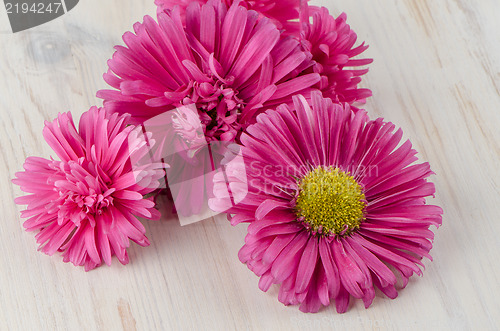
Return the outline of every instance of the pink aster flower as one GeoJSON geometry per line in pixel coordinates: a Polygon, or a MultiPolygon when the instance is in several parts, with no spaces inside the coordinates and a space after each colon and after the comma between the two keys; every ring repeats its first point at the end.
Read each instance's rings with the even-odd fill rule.
{"type": "Polygon", "coordinates": [[[394,131],[395,126],[380,119],[369,120],[364,110],[353,112],[348,105],[341,106],[315,92],[309,105],[303,96],[294,97],[294,107],[280,106],[277,111],[263,113],[241,138],[242,146],[236,146],[235,154],[242,154],[245,162],[226,161],[225,171],[215,175],[214,192],[216,197],[210,201],[210,207],[219,212],[227,211],[233,225],[243,222],[249,223],[245,244],[239,253],[240,260],[260,278],[259,288],[265,292],[274,284],[280,284],[278,300],[286,305],[300,303],[300,311],[315,312],[334,301],[338,312],[347,311],[350,298],[362,299],[366,308],[373,302],[376,287],[391,299],[397,296],[397,276],[405,287],[413,273],[421,275],[422,257],[432,258],[429,254],[434,236],[429,227],[441,225],[441,207],[426,204],[425,198],[435,193],[435,187],[426,178],[432,174],[428,163],[414,164],[417,159],[409,141],[401,144],[402,130],[394,131]]]}
{"type": "Polygon", "coordinates": [[[305,50],[311,53],[315,64],[303,73],[315,72],[321,74],[321,80],[317,87],[322,91],[324,96],[336,101],[349,103],[362,102],[372,95],[371,90],[357,87],[361,80],[361,76],[368,72],[368,69],[358,69],[357,67],[364,66],[372,63],[373,59],[353,59],[369,47],[363,43],[355,47],[357,36],[346,22],[346,13],[342,14],[336,18],[330,15],[328,9],[314,7],[312,11],[305,2],[301,7],[301,30],[299,38],[305,50]]]}
{"type": "MultiPolygon", "coordinates": [[[[256,12],[234,3],[229,9],[219,0],[210,0],[206,4],[192,3],[186,9],[186,26],[182,24],[179,7],[158,14],[158,23],[147,15],[142,23],[135,23],[134,28],[135,33],[127,32],[123,37],[126,47],[119,46],[109,63],[109,70],[103,77],[115,90],[102,90],[98,92],[108,111],[121,114],[130,113],[133,124],[143,124],[155,126],[155,139],[163,146],[170,147],[173,134],[189,140],[190,134],[185,133],[200,126],[207,144],[234,141],[246,126],[254,122],[257,114],[283,103],[291,103],[291,96],[297,93],[309,94],[320,79],[319,74],[313,72],[297,77],[299,73],[312,64],[309,54],[301,50],[300,42],[291,37],[283,37],[274,23],[256,12]],[[160,118],[168,112],[194,104],[198,119],[191,116],[172,125],[166,125],[158,131],[157,123],[171,123],[171,117],[160,118]]],[[[197,205],[206,195],[205,184],[212,181],[210,175],[200,179],[207,172],[215,169],[212,160],[218,156],[207,155],[214,149],[200,148],[202,142],[197,135],[196,141],[184,141],[177,146],[189,145],[190,153],[180,150],[168,153],[175,159],[177,153],[188,161],[180,174],[175,165],[180,163],[170,158],[169,164],[173,167],[166,171],[169,185],[173,176],[176,183],[192,181],[183,187],[177,203],[183,204],[188,214],[200,210],[197,205]]]]}
{"type": "Polygon", "coordinates": [[[282,38],[275,24],[265,18],[260,18],[256,12],[235,4],[228,9],[220,0],[211,0],[203,5],[193,1],[186,9],[186,27],[182,25],[178,6],[173,11],[158,13],[158,23],[148,16],[144,16],[144,22],[134,24],[135,34],[130,32],[124,34],[123,39],[127,47],[117,46],[112,59],[108,62],[109,70],[104,76],[105,81],[117,90],[101,90],[96,94],[103,99],[107,109],[112,112],[131,114],[134,123],[141,123],[162,113],[184,105],[195,104],[208,141],[215,140],[232,141],[243,128],[254,120],[256,114],[264,109],[285,102],[291,102],[291,94],[300,93],[309,94],[313,85],[319,82],[320,76],[316,73],[310,73],[300,77],[295,76],[312,64],[306,52],[301,51],[299,42],[290,38],[282,38]]]}
{"type": "MultiPolygon", "coordinates": [[[[235,3],[257,12],[261,15],[269,18],[277,25],[279,29],[284,29],[291,32],[299,29],[297,22],[295,22],[299,17],[299,12],[300,0],[223,0],[223,3],[228,7],[235,3]]],[[[182,16],[184,16],[188,6],[193,2],[197,2],[203,5],[208,0],[155,0],[155,3],[158,7],[158,12],[172,10],[174,6],[178,6],[182,16]]]]}
{"type": "Polygon", "coordinates": [[[157,164],[147,162],[143,165],[133,165],[131,160],[141,160],[149,151],[144,135],[140,129],[126,125],[127,116],[112,115],[106,117],[105,110],[93,107],[82,115],[77,131],[70,113],[59,114],[58,118],[52,122],[47,122],[43,132],[45,139],[60,159],[56,160],[37,157],[28,157],[24,165],[25,172],[18,172],[13,182],[21,187],[21,190],[29,194],[16,199],[16,204],[27,204],[27,209],[21,212],[22,218],[28,218],[23,224],[27,231],[39,231],[36,238],[42,252],[51,255],[58,251],[62,252],[65,262],[71,262],[76,266],[85,266],[86,271],[101,265],[102,261],[110,266],[112,254],[116,256],[123,265],[129,262],[126,249],[129,245],[129,239],[142,246],[148,246],[149,242],[145,235],[145,228],[137,218],[158,219],[161,215],[154,208],[153,198],[143,198],[158,186],[158,181],[164,174],[157,164]]]}

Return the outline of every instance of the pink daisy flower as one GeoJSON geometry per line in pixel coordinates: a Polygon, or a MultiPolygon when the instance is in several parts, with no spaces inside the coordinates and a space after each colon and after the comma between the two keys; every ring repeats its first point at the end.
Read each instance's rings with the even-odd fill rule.
{"type": "Polygon", "coordinates": [[[245,162],[227,161],[225,171],[215,175],[214,190],[215,198],[210,200],[211,209],[228,213],[233,226],[244,221],[249,223],[245,244],[239,253],[240,260],[260,278],[259,288],[265,292],[274,284],[280,284],[278,300],[286,305],[300,304],[300,311],[315,312],[334,301],[338,312],[347,311],[350,298],[362,299],[366,308],[373,302],[376,287],[391,299],[397,296],[397,276],[401,279],[403,288],[414,273],[421,275],[422,257],[432,258],[429,254],[434,236],[429,227],[441,225],[441,207],[426,204],[425,197],[433,195],[436,189],[426,178],[432,174],[428,163],[413,164],[417,159],[409,141],[400,144],[402,130],[394,131],[395,126],[380,119],[370,121],[364,111],[353,112],[348,105],[341,106],[315,92],[309,105],[303,96],[294,97],[294,108],[285,105],[278,107],[277,111],[263,113],[241,138],[242,146],[236,146],[230,159],[241,154],[245,162]]]}
{"type": "Polygon", "coordinates": [[[298,93],[309,94],[313,85],[319,82],[320,75],[312,72],[297,78],[298,73],[311,66],[310,55],[302,51],[298,41],[291,38],[282,38],[276,25],[268,19],[259,17],[258,13],[235,3],[229,9],[219,0],[210,1],[203,5],[193,1],[186,9],[186,27],[182,25],[179,6],[172,11],[158,13],[158,23],[148,16],[144,16],[144,22],[134,24],[135,34],[128,32],[124,34],[123,39],[127,47],[117,46],[112,59],[108,62],[109,70],[104,76],[105,81],[117,90],[101,90],[97,94],[111,112],[130,113],[135,124],[141,123],[162,113],[184,105],[196,104],[207,140],[233,141],[242,129],[254,120],[256,114],[264,109],[291,101],[291,95],[298,93]]]}
{"type": "Polygon", "coordinates": [[[197,214],[211,189],[211,171],[215,170],[218,157],[214,148],[204,148],[198,134],[193,143],[188,132],[201,128],[207,146],[235,140],[246,126],[254,122],[257,114],[283,103],[291,103],[291,96],[297,93],[310,94],[312,87],[320,81],[320,74],[312,72],[297,78],[299,73],[312,64],[309,54],[301,50],[299,41],[291,37],[283,37],[274,23],[256,12],[234,3],[229,9],[219,0],[210,0],[206,4],[192,3],[186,9],[186,26],[182,24],[179,7],[158,14],[158,23],[147,15],[142,23],[135,23],[134,28],[135,34],[128,32],[122,37],[127,47],[117,46],[104,79],[117,90],[102,90],[98,92],[108,111],[122,114],[130,112],[133,124],[144,124],[147,128],[152,127],[160,147],[188,146],[189,152],[182,150],[166,152],[159,148],[161,157],[168,153],[171,168],[167,170],[167,177],[170,187],[172,182],[179,183],[177,191],[172,193],[177,209],[185,211],[185,217],[197,214]],[[159,128],[157,123],[169,123],[175,115],[172,110],[182,108],[195,104],[196,117],[184,112],[185,120],[159,128]],[[172,144],[175,135],[185,141],[172,144]]]}
{"type": "Polygon", "coordinates": [[[355,69],[372,63],[373,59],[352,59],[369,48],[364,43],[354,48],[357,39],[357,35],[346,22],[346,13],[342,14],[336,18],[330,15],[328,9],[315,7],[311,10],[305,2],[301,8],[301,29],[299,38],[304,49],[312,54],[312,58],[315,64],[303,73],[315,72],[321,74],[321,80],[317,87],[322,91],[324,96],[336,101],[349,103],[362,102],[372,95],[371,90],[357,87],[361,80],[361,76],[367,73],[369,69],[355,69]]]}
{"type": "Polygon", "coordinates": [[[21,190],[29,194],[16,199],[16,204],[26,204],[28,208],[20,213],[23,218],[28,218],[23,224],[27,231],[39,231],[36,238],[42,252],[51,255],[58,251],[62,252],[65,262],[71,262],[76,266],[85,266],[86,271],[101,265],[102,261],[110,266],[112,254],[116,256],[123,265],[129,262],[126,249],[129,245],[129,239],[142,246],[148,246],[149,242],[145,235],[145,228],[136,217],[142,217],[148,219],[159,219],[160,213],[155,209],[152,199],[143,197],[158,186],[158,179],[163,177],[164,173],[157,164],[146,162],[146,165],[133,165],[131,160],[141,160],[149,151],[143,132],[133,126],[127,126],[127,116],[112,115],[106,117],[105,110],[93,107],[81,116],[78,132],[69,113],[59,114],[58,118],[52,122],[47,122],[43,132],[45,139],[60,159],[56,160],[37,157],[28,157],[24,165],[25,171],[17,173],[13,182],[21,187],[21,190]]]}
{"type": "MultiPolygon", "coordinates": [[[[279,29],[284,29],[291,32],[294,31],[298,31],[299,25],[296,21],[299,17],[299,8],[301,0],[223,0],[223,3],[229,8],[233,3],[237,3],[245,8],[253,10],[264,16],[269,18],[277,25],[279,29]]],[[[197,2],[203,5],[208,0],[155,0],[155,3],[158,7],[158,12],[172,10],[174,6],[178,6],[182,16],[184,16],[188,6],[193,2],[197,2]]]]}

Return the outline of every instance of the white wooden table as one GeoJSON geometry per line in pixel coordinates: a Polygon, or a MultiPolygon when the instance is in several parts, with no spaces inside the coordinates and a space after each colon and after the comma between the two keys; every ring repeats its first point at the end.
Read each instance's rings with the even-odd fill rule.
{"type": "Polygon", "coordinates": [[[2,217],[0,223],[0,329],[38,330],[71,329],[128,330],[205,329],[296,330],[344,327],[353,330],[387,329],[442,330],[492,330],[500,328],[500,257],[500,201],[499,197],[500,177],[500,2],[496,0],[402,0],[312,1],[328,6],[333,13],[347,12],[349,24],[371,45],[366,54],[375,59],[364,82],[375,94],[366,105],[373,118],[381,116],[402,127],[417,149],[422,160],[429,161],[436,174],[433,179],[437,187],[436,203],[444,208],[443,226],[438,230],[433,251],[434,262],[427,261],[423,278],[414,277],[395,301],[378,296],[368,311],[357,301],[346,314],[338,315],[331,306],[316,314],[303,314],[295,307],[286,307],[277,301],[277,289],[264,293],[257,288],[258,278],[238,261],[237,252],[244,242],[245,226],[231,227],[224,217],[182,227],[174,217],[167,215],[160,221],[145,223],[152,244],[146,249],[133,244],[129,251],[131,263],[123,267],[116,259],[111,267],[104,266],[91,272],[63,263],[60,256],[49,257],[37,251],[33,233],[24,233],[19,216],[20,209],[12,200],[22,192],[9,181],[28,155],[48,156],[53,154],[42,138],[43,121],[52,119],[60,112],[71,110],[76,118],[92,105],[102,103],[94,96],[97,90],[106,86],[101,77],[114,44],[120,43],[122,34],[144,15],[155,13],[154,1],[81,0],[77,7],[62,17],[39,27],[15,34],[10,33],[5,9],[0,8],[0,200],[2,217]]]}

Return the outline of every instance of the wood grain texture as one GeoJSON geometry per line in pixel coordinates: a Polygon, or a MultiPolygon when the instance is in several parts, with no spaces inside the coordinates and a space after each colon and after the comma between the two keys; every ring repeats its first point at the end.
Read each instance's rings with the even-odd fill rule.
{"type": "Polygon", "coordinates": [[[264,293],[259,290],[257,277],[238,261],[237,254],[245,235],[245,226],[232,227],[221,217],[182,227],[172,215],[165,215],[161,221],[145,223],[152,246],[144,248],[133,245],[129,250],[131,263],[124,267],[115,260],[111,267],[102,267],[88,273],[63,262],[60,256],[49,257],[37,252],[33,233],[24,233],[14,197],[22,193],[10,181],[29,155],[47,156],[52,154],[41,136],[44,120],[51,120],[60,112],[71,110],[76,118],[92,105],[102,103],[94,96],[97,90],[106,86],[102,79],[107,60],[124,32],[145,14],[155,13],[153,1],[109,1],[85,0],[66,15],[42,26],[15,34],[10,33],[5,12],[0,9],[0,183],[2,219],[0,226],[0,329],[7,330],[95,330],[174,330],[185,329],[208,330],[291,330],[345,328],[353,330],[499,330],[500,264],[499,260],[500,170],[500,3],[496,0],[405,0],[311,1],[326,6],[335,14],[345,11],[360,40],[365,40],[371,45],[366,54],[375,59],[362,84],[372,89],[374,95],[365,105],[372,117],[384,117],[404,129],[405,137],[411,139],[422,160],[429,161],[436,174],[433,178],[438,190],[434,202],[445,209],[443,225],[436,233],[432,263],[426,259],[424,277],[414,277],[395,301],[378,296],[368,310],[357,301],[346,314],[338,315],[331,306],[316,314],[303,314],[295,307],[285,307],[277,301],[277,288],[264,293]]]}

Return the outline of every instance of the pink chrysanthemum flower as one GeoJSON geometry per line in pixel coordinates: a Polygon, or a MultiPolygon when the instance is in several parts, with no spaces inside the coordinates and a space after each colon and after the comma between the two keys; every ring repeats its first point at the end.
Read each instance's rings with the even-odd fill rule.
{"type": "MultiPolygon", "coordinates": [[[[299,17],[299,12],[300,0],[223,0],[224,4],[229,7],[234,3],[238,3],[248,9],[254,10],[260,14],[271,19],[277,25],[279,29],[284,29],[288,32],[298,31],[299,25],[296,21],[299,17]]],[[[192,2],[196,2],[203,4],[207,2],[207,0],[155,0],[155,3],[158,7],[158,12],[172,10],[174,6],[179,6],[182,16],[184,16],[187,8],[192,2]]]]}
{"type": "Polygon", "coordinates": [[[219,212],[227,211],[232,224],[250,222],[245,243],[238,256],[260,279],[259,284],[260,290],[267,291],[272,284],[280,284],[279,301],[285,304],[300,304],[300,311],[315,312],[334,301],[338,312],[346,312],[351,297],[363,300],[366,308],[373,302],[376,287],[391,299],[397,296],[397,274],[405,287],[411,274],[421,275],[422,257],[432,258],[429,253],[434,235],[428,227],[441,225],[441,207],[426,204],[425,197],[433,195],[436,189],[426,178],[432,174],[428,163],[413,164],[417,159],[409,141],[400,144],[402,130],[394,131],[395,126],[380,119],[369,121],[365,111],[353,111],[347,106],[338,105],[316,93],[312,95],[311,107],[301,95],[294,99],[294,107],[280,106],[277,111],[263,113],[241,138],[242,146],[235,146],[233,154],[243,156],[244,162],[227,161],[225,172],[215,175],[214,192],[217,197],[209,201],[211,208],[219,212]]]}
{"type": "Polygon", "coordinates": [[[357,35],[346,22],[346,13],[342,14],[336,18],[330,15],[328,9],[314,7],[312,11],[305,2],[301,7],[301,25],[300,40],[304,49],[312,54],[315,63],[313,67],[307,69],[305,73],[315,72],[321,74],[321,80],[317,87],[322,91],[324,96],[336,101],[349,103],[362,102],[372,95],[371,90],[357,87],[361,80],[361,76],[367,73],[369,69],[356,69],[356,67],[364,66],[372,63],[373,59],[353,59],[369,47],[363,43],[354,48],[357,39],[357,35]]]}
{"type": "Polygon", "coordinates": [[[180,13],[180,7],[158,14],[158,23],[146,15],[143,23],[135,23],[134,28],[135,34],[128,32],[122,36],[127,47],[117,46],[116,51],[109,63],[109,71],[103,77],[115,90],[102,90],[98,92],[109,112],[131,113],[133,123],[154,126],[155,139],[167,149],[178,146],[181,150],[167,152],[160,149],[159,156],[163,157],[162,153],[169,155],[168,162],[171,166],[167,171],[168,186],[172,189],[172,182],[178,183],[177,190],[172,195],[178,211],[185,211],[186,216],[197,214],[206,200],[212,180],[210,174],[215,168],[214,162],[218,157],[214,148],[204,148],[198,133],[199,127],[206,142],[205,146],[234,141],[246,126],[254,122],[257,114],[283,103],[291,103],[291,97],[296,93],[310,94],[312,87],[320,81],[320,75],[312,72],[297,78],[299,73],[312,64],[309,54],[301,49],[300,42],[292,37],[283,37],[274,23],[256,12],[234,3],[229,9],[219,0],[210,0],[206,4],[192,3],[186,9],[184,27],[180,13]],[[185,120],[159,128],[157,124],[170,122],[176,116],[172,110],[193,106],[196,117],[184,112],[185,120]],[[196,132],[196,141],[191,141],[188,131],[196,132]],[[184,145],[189,151],[182,150],[184,145]]]}
{"type": "Polygon", "coordinates": [[[154,207],[153,198],[143,198],[158,186],[158,179],[163,177],[164,173],[155,163],[133,166],[132,160],[139,160],[148,153],[149,149],[142,130],[133,126],[127,126],[127,116],[112,115],[106,117],[105,110],[93,107],[81,116],[78,132],[69,113],[59,114],[58,118],[52,122],[47,122],[43,132],[45,139],[60,159],[56,160],[37,157],[28,157],[24,165],[25,172],[18,172],[13,182],[29,195],[17,198],[15,203],[27,205],[27,209],[21,212],[22,218],[29,218],[23,223],[27,231],[39,231],[36,238],[42,252],[51,255],[58,251],[62,252],[65,262],[71,262],[76,266],[85,266],[86,271],[101,265],[102,261],[110,266],[112,255],[116,255],[122,264],[129,263],[126,249],[129,245],[129,239],[142,246],[148,246],[149,242],[145,235],[145,228],[136,217],[143,217],[149,219],[159,219],[160,214],[154,207]]]}
{"type": "Polygon", "coordinates": [[[105,81],[117,90],[100,90],[97,95],[103,99],[107,109],[121,114],[130,113],[136,124],[183,105],[196,104],[207,140],[233,141],[242,129],[254,120],[256,114],[264,109],[291,101],[291,96],[296,93],[310,94],[311,86],[319,82],[320,75],[312,72],[297,78],[298,73],[311,66],[310,55],[302,51],[298,41],[291,38],[283,38],[275,24],[267,18],[259,18],[259,14],[235,3],[229,9],[219,0],[211,0],[203,5],[193,1],[186,9],[186,27],[182,24],[179,6],[170,11],[158,13],[158,23],[148,16],[144,16],[144,22],[134,24],[135,34],[128,32],[124,34],[123,39],[127,47],[117,46],[112,59],[108,62],[109,70],[104,76],[105,81]]]}

